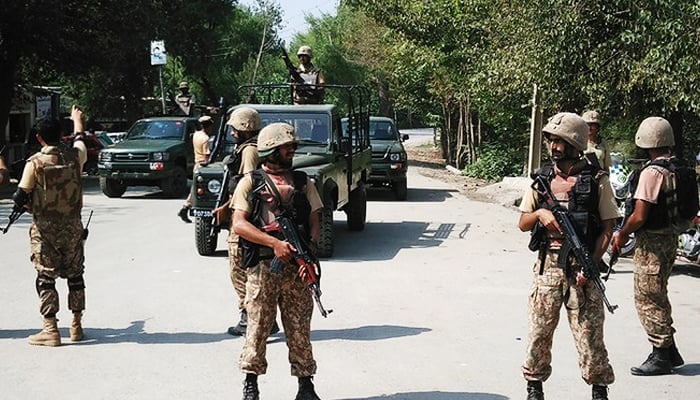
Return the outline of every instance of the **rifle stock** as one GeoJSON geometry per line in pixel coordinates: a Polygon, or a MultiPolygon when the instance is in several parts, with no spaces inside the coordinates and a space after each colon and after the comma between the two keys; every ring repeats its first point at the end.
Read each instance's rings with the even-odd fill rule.
{"type": "Polygon", "coordinates": [[[584,275],[588,280],[592,281],[595,287],[600,293],[606,307],[611,314],[619,307],[610,303],[605,293],[605,287],[601,279],[599,269],[595,262],[594,262],[586,245],[580,238],[575,228],[575,224],[567,209],[558,202],[551,191],[548,180],[541,176],[537,176],[531,186],[539,195],[543,197],[549,206],[563,233],[565,242],[560,252],[560,256],[566,256],[568,253],[567,249],[573,252],[575,258],[582,266],[582,270],[584,275]]]}
{"type": "MultiPolygon", "coordinates": [[[[326,310],[322,304],[320,298],[322,294],[320,287],[320,264],[317,258],[306,249],[309,247],[304,244],[299,236],[296,228],[288,218],[280,215],[276,220],[277,224],[273,229],[280,231],[286,241],[293,245],[297,251],[293,256],[293,262],[301,270],[310,277],[310,283],[308,283],[309,288],[321,314],[324,318],[333,311],[332,309],[326,310]]],[[[276,273],[280,273],[285,264],[275,256],[271,263],[271,272],[276,273]]]]}

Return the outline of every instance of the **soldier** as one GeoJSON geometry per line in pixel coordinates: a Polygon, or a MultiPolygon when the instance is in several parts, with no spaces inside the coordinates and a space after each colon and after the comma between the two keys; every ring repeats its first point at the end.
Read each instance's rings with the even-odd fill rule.
{"type": "MultiPolygon", "coordinates": [[[[671,196],[676,185],[674,177],[668,169],[653,164],[641,170],[637,186],[633,192],[634,210],[624,225],[613,237],[613,250],[619,250],[627,239],[630,233],[636,232],[636,247],[634,255],[634,298],[639,319],[653,347],[652,352],[640,366],[631,368],[632,375],[657,375],[668,374],[684,363],[675,343],[673,323],[667,287],[677,249],[677,235],[670,223],[669,212],[665,199],[671,196]]],[[[671,149],[675,144],[672,127],[668,121],[660,117],[649,117],[639,125],[635,139],[636,146],[646,151],[651,161],[671,159],[671,149]]]]}
{"type": "Polygon", "coordinates": [[[68,307],[74,313],[70,329],[70,341],[80,341],[83,337],[81,318],[85,307],[84,280],[84,254],[83,241],[88,233],[83,228],[81,220],[82,198],[82,168],[87,158],[87,151],[83,139],[82,112],[74,106],[70,116],[74,122],[75,138],[72,149],[62,145],[60,140],[61,128],[57,120],[44,120],[39,123],[37,138],[42,147],[40,151],[28,158],[17,190],[13,196],[15,210],[27,209],[34,216],[30,229],[31,259],[37,272],[36,289],[40,299],[40,312],[44,317],[43,330],[37,334],[29,336],[29,343],[34,345],[59,346],[61,342],[56,316],[59,310],[59,297],[54,283],[57,278],[66,278],[68,285],[68,307]]]}
{"type": "Polygon", "coordinates": [[[583,120],[588,124],[588,143],[586,153],[594,153],[598,159],[599,165],[607,174],[612,164],[609,150],[600,133],[601,123],[601,119],[599,113],[596,111],[585,111],[582,116],[583,120]]]}
{"type": "Polygon", "coordinates": [[[310,325],[313,308],[313,301],[310,291],[295,267],[291,265],[294,247],[289,243],[264,230],[276,222],[275,217],[281,214],[290,216],[295,224],[305,226],[300,235],[317,244],[320,237],[319,211],[323,206],[313,183],[304,173],[291,171],[292,163],[298,141],[293,127],[285,123],[273,123],[262,129],[258,139],[258,153],[262,163],[261,169],[245,175],[238,185],[233,196],[233,229],[246,244],[242,255],[243,265],[247,268],[246,302],[245,307],[248,313],[248,323],[245,343],[240,359],[240,370],[246,374],[243,391],[243,400],[259,400],[257,376],[266,372],[266,341],[276,316],[276,309],[279,305],[283,325],[286,333],[292,375],[298,377],[300,387],[295,400],[320,400],[314,390],[312,378],[316,371],[316,363],[313,357],[310,336],[310,325]],[[269,269],[274,256],[285,265],[279,273],[274,273],[269,269]]]}
{"type": "Polygon", "coordinates": [[[183,81],[184,82],[180,82],[179,87],[180,92],[175,98],[175,102],[177,106],[175,110],[175,115],[183,116],[187,116],[192,115],[194,110],[194,106],[196,102],[194,94],[190,93],[189,86],[187,82],[183,81]]]}
{"type": "MultiPolygon", "coordinates": [[[[231,114],[227,123],[232,129],[232,135],[237,144],[235,152],[231,162],[228,166],[231,170],[231,174],[235,176],[234,183],[241,176],[258,168],[259,162],[257,150],[257,137],[261,127],[261,119],[257,111],[249,107],[242,107],[234,110],[231,114]]],[[[239,248],[239,238],[231,226],[228,239],[229,253],[230,277],[235,290],[238,296],[238,305],[240,312],[240,319],[237,325],[228,328],[227,332],[231,335],[242,336],[246,335],[247,319],[247,313],[245,309],[246,279],[246,272],[241,265],[241,252],[239,248]]],[[[230,199],[212,212],[218,223],[230,219],[232,211],[230,199]]],[[[279,332],[279,328],[275,321],[271,333],[279,332]]]]}
{"type": "Polygon", "coordinates": [[[297,68],[297,72],[304,81],[305,85],[310,85],[303,88],[297,88],[296,83],[294,86],[294,104],[322,104],[324,97],[324,89],[325,79],[320,68],[315,67],[311,61],[313,56],[311,47],[304,45],[299,48],[297,54],[300,64],[297,68]]]}
{"type": "MultiPolygon", "coordinates": [[[[592,284],[588,285],[579,265],[571,254],[561,254],[563,239],[560,228],[552,212],[533,189],[528,189],[524,195],[520,207],[519,227],[523,232],[532,230],[539,224],[547,230],[534,268],[534,280],[529,301],[529,330],[530,340],[522,370],[523,375],[527,382],[528,400],[544,400],[542,384],[551,374],[551,352],[553,335],[559,320],[560,308],[565,305],[570,328],[574,336],[583,380],[592,386],[592,399],[597,400],[607,400],[607,388],[615,379],[603,338],[604,312],[602,297],[592,284]]],[[[572,113],[558,113],[549,120],[542,132],[548,141],[552,163],[535,172],[549,180],[553,194],[562,205],[568,204],[568,208],[577,222],[595,262],[599,263],[611,237],[614,220],[619,216],[607,175],[581,155],[586,148],[588,128],[582,118],[572,113]]]]}
{"type": "MultiPolygon", "coordinates": [[[[211,116],[203,116],[198,119],[202,128],[195,132],[192,137],[192,142],[194,153],[195,170],[203,163],[208,162],[210,152],[209,145],[209,139],[213,123],[211,116]]],[[[192,206],[191,197],[191,192],[187,198],[185,203],[177,214],[185,223],[192,223],[188,216],[189,211],[192,206]]]]}
{"type": "Polygon", "coordinates": [[[0,154],[0,187],[7,185],[9,185],[10,181],[10,175],[9,170],[6,165],[4,157],[0,154]]]}

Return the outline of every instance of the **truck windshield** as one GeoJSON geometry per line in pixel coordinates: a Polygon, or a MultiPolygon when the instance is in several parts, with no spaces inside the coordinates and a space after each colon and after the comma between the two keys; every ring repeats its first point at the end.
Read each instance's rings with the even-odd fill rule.
{"type": "Polygon", "coordinates": [[[328,114],[298,113],[272,113],[260,112],[263,127],[269,124],[279,122],[284,122],[294,126],[297,135],[300,141],[310,143],[321,143],[325,144],[329,142],[330,134],[330,118],[328,114]]]}
{"type": "Polygon", "coordinates": [[[184,123],[181,121],[139,121],[129,131],[127,138],[130,139],[173,139],[182,140],[184,128],[184,123]]]}

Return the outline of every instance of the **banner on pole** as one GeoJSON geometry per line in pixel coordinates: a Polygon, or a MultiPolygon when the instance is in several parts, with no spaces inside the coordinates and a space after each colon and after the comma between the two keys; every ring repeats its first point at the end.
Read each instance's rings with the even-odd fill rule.
{"type": "Polygon", "coordinates": [[[155,66],[156,65],[165,65],[167,61],[166,51],[165,48],[164,41],[160,40],[161,41],[151,41],[151,65],[155,66]]]}

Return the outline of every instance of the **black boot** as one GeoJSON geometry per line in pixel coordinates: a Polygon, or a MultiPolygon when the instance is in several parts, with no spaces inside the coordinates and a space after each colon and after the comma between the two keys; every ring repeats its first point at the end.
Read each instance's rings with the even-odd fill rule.
{"type": "Polygon", "coordinates": [[[672,367],[679,367],[683,365],[684,363],[682,356],[681,356],[674,340],[674,341],[669,349],[670,362],[672,367]]]}
{"type": "Polygon", "coordinates": [[[608,390],[607,386],[597,385],[592,385],[592,400],[608,400],[608,390]]]}
{"type": "Polygon", "coordinates": [[[527,381],[527,392],[528,394],[526,400],[544,400],[544,396],[543,392],[542,383],[541,381],[527,381]]]}
{"type": "Polygon", "coordinates": [[[272,326],[270,334],[275,334],[279,332],[280,330],[280,328],[276,321],[274,321],[273,326],[272,326]]]}
{"type": "Polygon", "coordinates": [[[312,382],[312,377],[299,377],[299,389],[297,394],[295,400],[320,400],[320,399],[314,390],[314,386],[312,382]]]}
{"type": "Polygon", "coordinates": [[[245,309],[242,309],[240,315],[240,320],[236,326],[230,327],[228,328],[227,333],[234,336],[245,336],[247,328],[247,313],[245,309]]]}
{"type": "Polygon", "coordinates": [[[653,351],[643,363],[638,367],[631,367],[631,374],[640,376],[663,375],[672,373],[672,367],[670,359],[670,348],[661,348],[653,347],[653,351]]]}
{"type": "Polygon", "coordinates": [[[189,207],[185,206],[183,206],[178,213],[178,216],[184,221],[182,222],[190,223],[192,222],[188,216],[189,212],[189,207]]]}
{"type": "Polygon", "coordinates": [[[244,382],[243,393],[243,400],[259,400],[259,392],[257,382],[257,375],[248,373],[244,382]]]}

